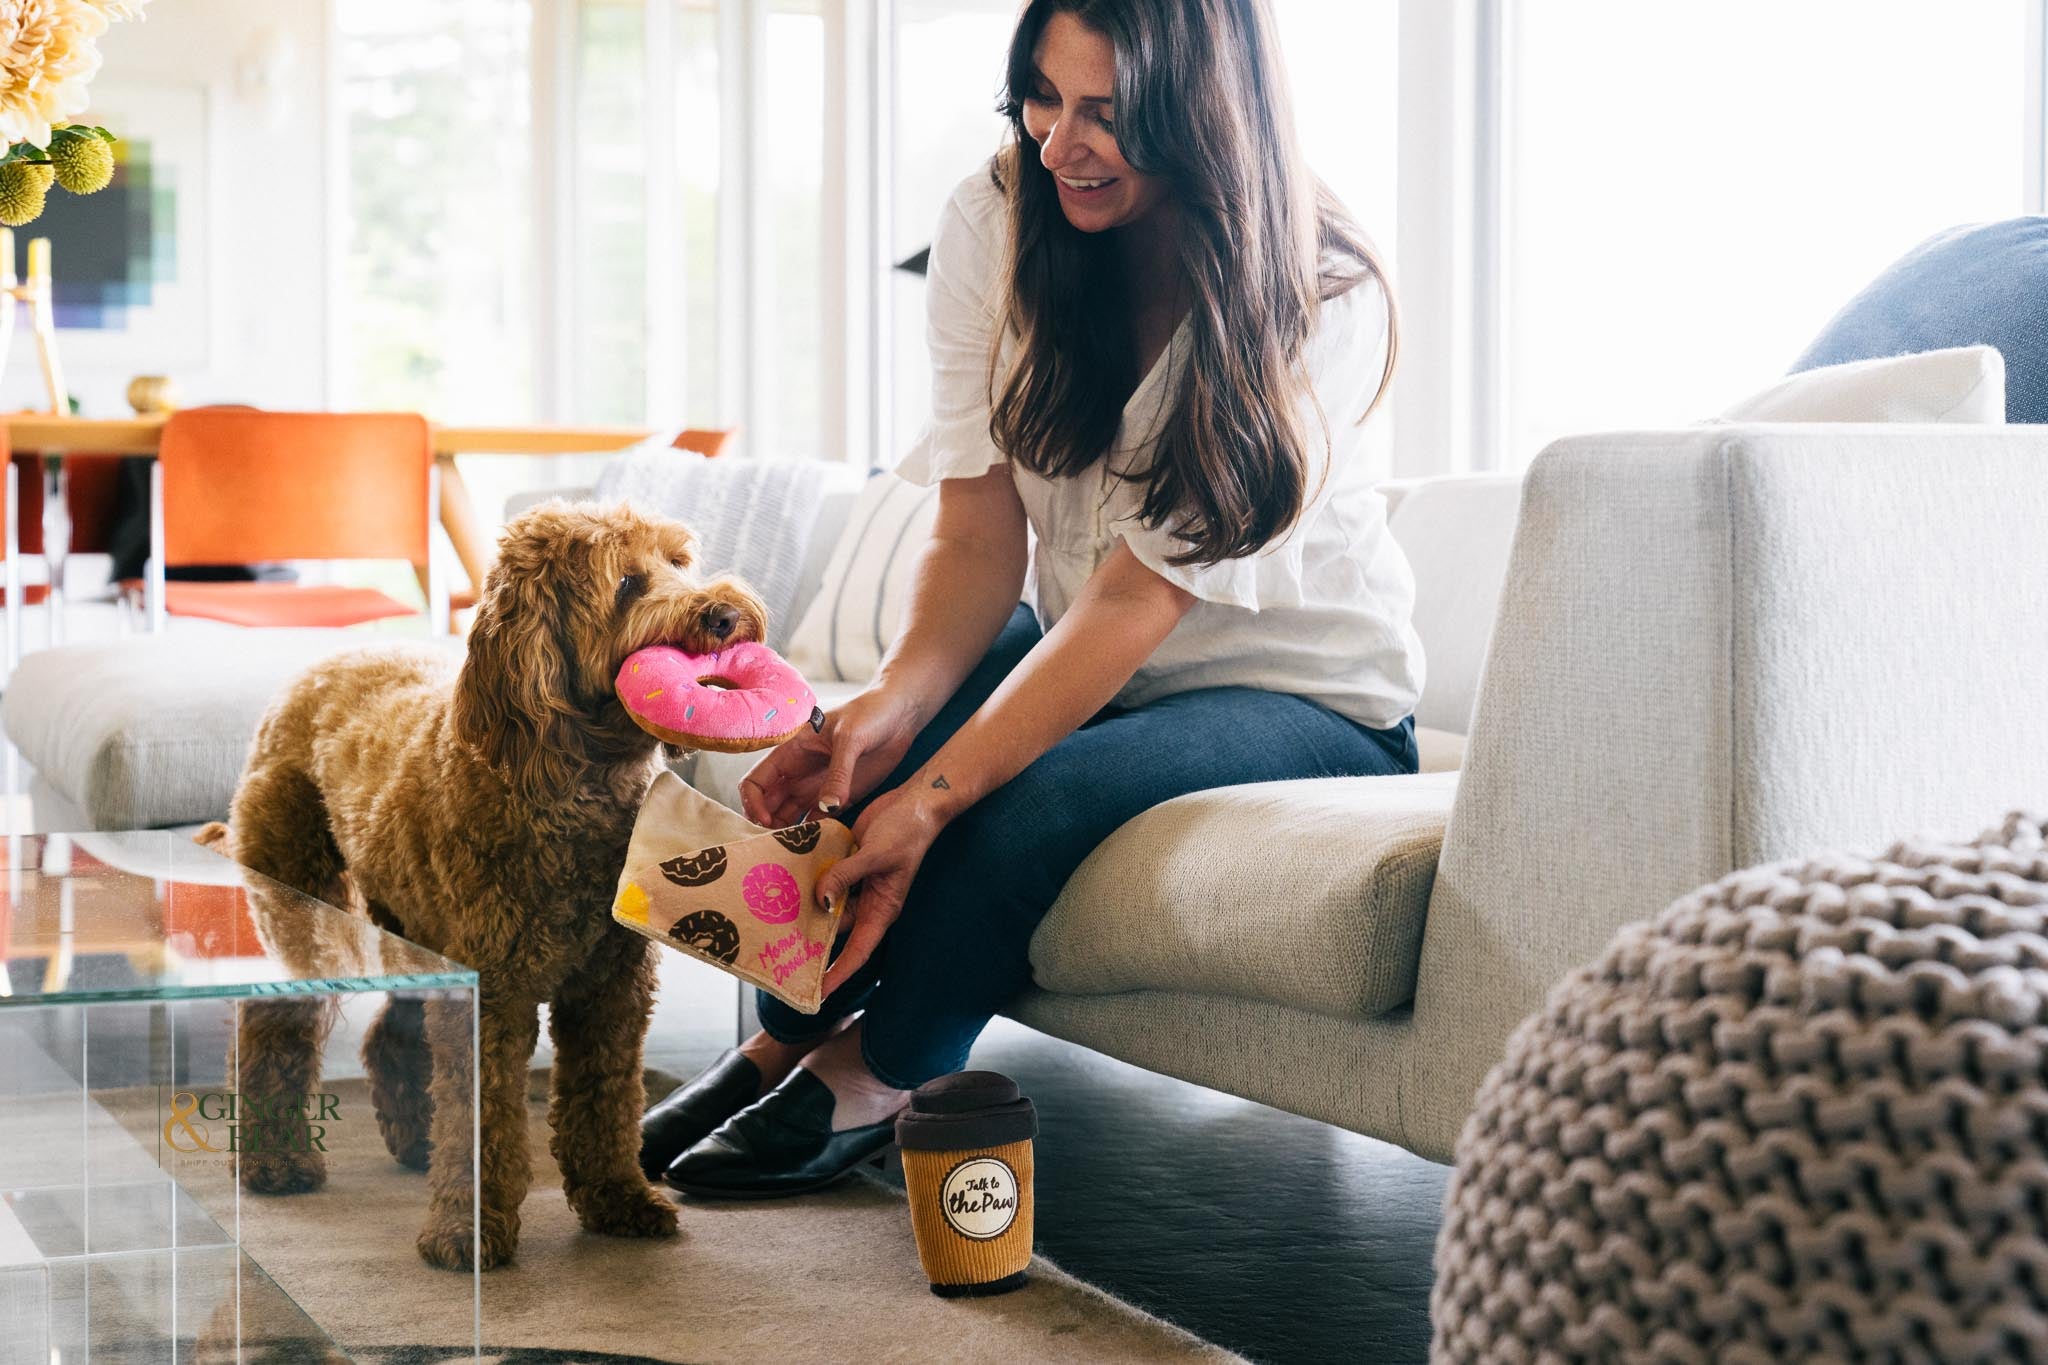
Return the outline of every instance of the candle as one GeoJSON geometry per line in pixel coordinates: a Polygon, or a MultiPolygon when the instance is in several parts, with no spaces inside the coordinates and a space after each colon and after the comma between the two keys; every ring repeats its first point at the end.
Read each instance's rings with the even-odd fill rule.
{"type": "Polygon", "coordinates": [[[33,281],[46,281],[50,278],[51,270],[50,240],[46,237],[38,237],[30,240],[28,255],[28,277],[33,281]]]}
{"type": "Polygon", "coordinates": [[[9,285],[16,283],[14,234],[11,228],[0,228],[0,282],[9,285]]]}

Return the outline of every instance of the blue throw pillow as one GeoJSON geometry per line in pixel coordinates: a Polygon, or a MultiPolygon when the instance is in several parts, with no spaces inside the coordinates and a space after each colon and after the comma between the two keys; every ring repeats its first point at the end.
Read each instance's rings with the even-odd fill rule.
{"type": "Polygon", "coordinates": [[[2007,419],[2011,423],[2048,423],[2048,216],[2027,216],[1999,222],[1951,228],[1916,247],[1849,302],[1791,368],[1794,373],[1823,366],[1959,346],[1987,344],[1999,349],[2005,362],[2007,419]]]}

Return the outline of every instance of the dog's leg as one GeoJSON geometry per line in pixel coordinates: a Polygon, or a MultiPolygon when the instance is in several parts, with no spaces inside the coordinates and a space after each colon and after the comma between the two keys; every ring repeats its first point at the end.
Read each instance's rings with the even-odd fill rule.
{"type": "Polygon", "coordinates": [[[425,1031],[424,1004],[420,999],[395,996],[388,1000],[364,1036],[361,1055],[370,1081],[373,1110],[388,1150],[400,1164],[420,1172],[429,1169],[432,1061],[425,1031]]]}
{"type": "MultiPolygon", "coordinates": [[[[330,1001],[277,999],[245,1001],[237,1007],[237,1033],[231,1071],[237,1079],[239,1169],[242,1186],[257,1193],[293,1193],[317,1188],[325,1179],[323,1139],[306,1113],[306,1098],[318,1092],[322,1046],[334,1016],[330,1001]]],[[[341,888],[342,863],[316,787],[309,779],[286,765],[251,766],[234,801],[235,857],[262,877],[249,879],[249,907],[265,952],[304,974],[318,973],[330,965],[314,918],[299,898],[281,893],[275,883],[332,901],[341,888]]]]}
{"type": "Polygon", "coordinates": [[[617,1236],[673,1236],[678,1225],[675,1205],[649,1185],[639,1165],[639,1120],[646,1106],[641,1050],[651,1011],[655,982],[654,945],[621,929],[611,934],[550,1003],[550,1031],[554,1049],[550,1102],[551,1150],[561,1170],[567,1199],[587,1231],[617,1236]]]}
{"type": "Polygon", "coordinates": [[[236,1139],[241,1184],[255,1194],[291,1194],[317,1189],[326,1178],[324,1125],[318,1123],[321,1050],[333,1020],[333,1002],[319,999],[244,1001],[237,1006],[236,1139]]]}
{"type": "Polygon", "coordinates": [[[482,1205],[476,1218],[481,1244],[480,1268],[489,1269],[510,1262],[516,1253],[521,1205],[531,1180],[526,1108],[527,1070],[538,1035],[537,1002],[514,998],[503,980],[487,972],[480,976],[473,1073],[471,1069],[471,1012],[466,1002],[453,998],[428,1002],[425,1019],[433,1063],[431,1148],[429,1162],[430,1210],[417,1244],[422,1258],[441,1268],[468,1269],[474,1261],[471,1232],[472,1113],[476,1111],[482,1151],[477,1167],[482,1205]],[[469,1103],[472,1074],[481,1108],[473,1112],[469,1103]]]}

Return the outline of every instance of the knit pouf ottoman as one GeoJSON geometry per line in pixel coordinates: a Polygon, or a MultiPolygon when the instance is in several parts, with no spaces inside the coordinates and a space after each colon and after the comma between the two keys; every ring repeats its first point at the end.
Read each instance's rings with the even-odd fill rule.
{"type": "Polygon", "coordinates": [[[2016,814],[1971,845],[1905,841],[1874,860],[1838,854],[1735,873],[1620,933],[1599,963],[1572,974],[1513,1036],[1461,1137],[1436,1257],[1434,1358],[1440,1361],[1628,1359],[1714,1362],[1831,1359],[1972,1361],[2048,1359],[2048,858],[2042,818],[2016,814]]]}

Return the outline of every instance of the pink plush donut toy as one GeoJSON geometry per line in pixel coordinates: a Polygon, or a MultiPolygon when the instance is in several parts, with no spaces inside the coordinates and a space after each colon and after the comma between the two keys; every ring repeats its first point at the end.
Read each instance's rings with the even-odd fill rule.
{"type": "Polygon", "coordinates": [[[642,728],[677,747],[737,752],[768,748],[808,727],[821,728],[824,716],[811,689],[791,666],[766,645],[749,641],[727,646],[710,654],[691,654],[673,646],[659,645],[639,650],[626,659],[616,680],[616,692],[628,712],[642,728]]]}

